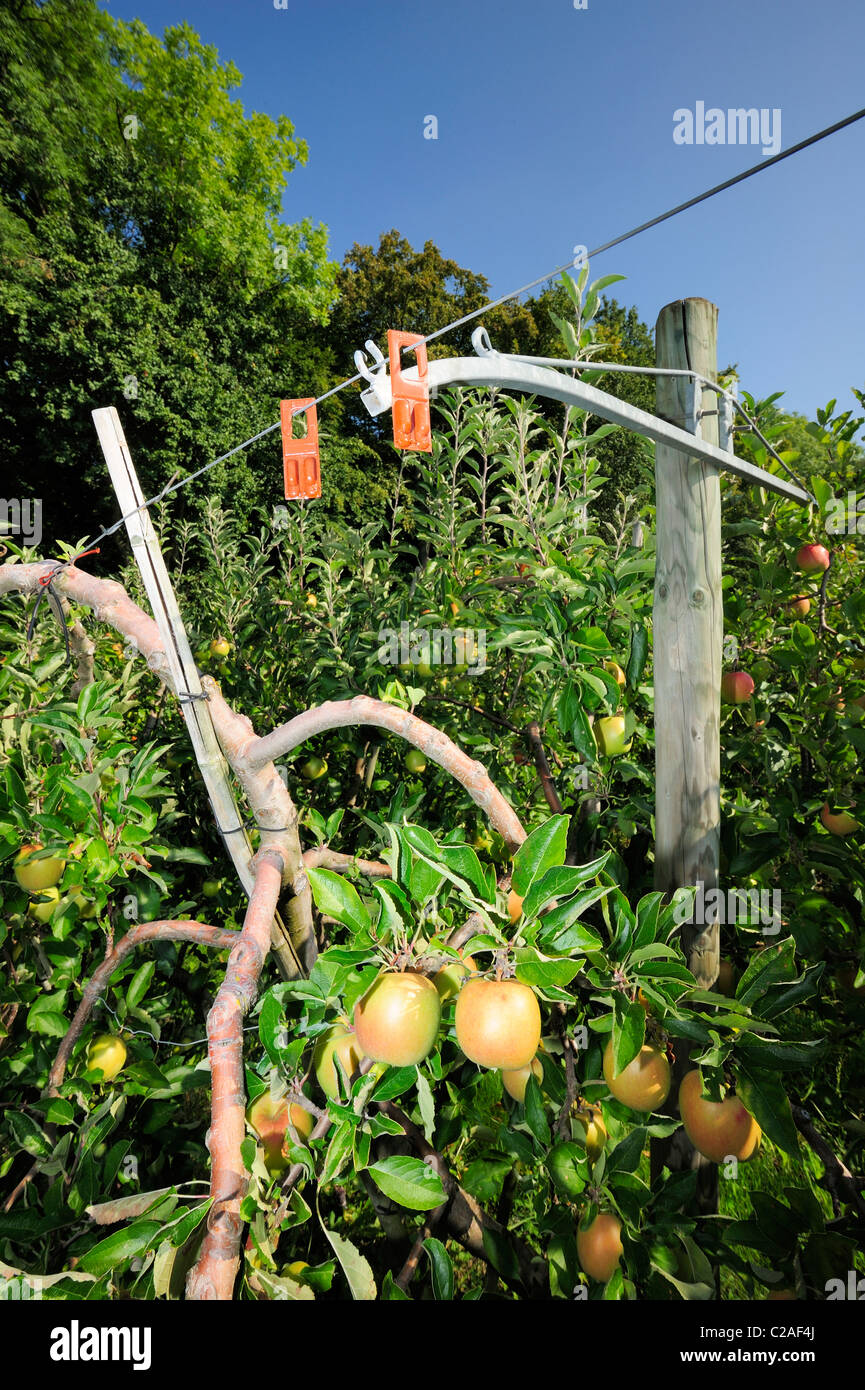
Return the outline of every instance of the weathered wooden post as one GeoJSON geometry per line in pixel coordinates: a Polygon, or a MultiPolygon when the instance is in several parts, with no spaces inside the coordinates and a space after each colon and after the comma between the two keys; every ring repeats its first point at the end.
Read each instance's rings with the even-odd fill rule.
{"type": "MultiPolygon", "coordinates": [[[[720,835],[720,685],[723,644],[720,483],[716,466],[656,443],[656,573],[654,597],[654,707],[656,750],[655,886],[665,892],[702,882],[706,890],[717,888],[720,835]]],[[[666,305],[656,324],[656,364],[662,368],[691,369],[712,380],[717,374],[717,307],[704,299],[693,298],[666,305]]],[[[718,397],[686,377],[657,377],[657,415],[718,444],[718,397]]],[[[671,1140],[652,1141],[652,1179],[659,1175],[665,1161],[671,1169],[698,1168],[697,1206],[703,1212],[717,1211],[717,1169],[695,1151],[681,1131],[671,1140]]],[[[719,970],[719,926],[713,911],[709,921],[683,925],[682,937],[689,968],[703,989],[713,986],[719,970]]],[[[686,1044],[677,1042],[672,1104],[674,1108],[678,1084],[688,1065],[686,1044]]]]}
{"type": "MultiPolygon", "coordinates": [[[[656,447],[656,573],[654,597],[654,684],[656,756],[656,813],[655,886],[665,892],[703,882],[706,892],[717,887],[720,834],[720,686],[723,643],[720,488],[718,468],[659,443],[656,447]]],[[[660,313],[656,327],[656,364],[662,368],[690,369],[713,381],[717,374],[717,307],[701,297],[669,303],[660,313]]],[[[718,397],[710,390],[696,389],[688,377],[657,377],[657,415],[718,445],[718,397]]],[[[719,928],[716,921],[685,926],[683,942],[691,970],[701,987],[709,989],[717,978],[719,965],[719,928]]]]}

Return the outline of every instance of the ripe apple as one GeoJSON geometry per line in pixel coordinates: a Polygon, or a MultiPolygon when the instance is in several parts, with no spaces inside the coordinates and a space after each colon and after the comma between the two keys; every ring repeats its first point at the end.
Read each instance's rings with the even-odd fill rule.
{"type": "Polygon", "coordinates": [[[583,1103],[574,1113],[574,1118],[584,1130],[586,1153],[592,1163],[596,1162],[604,1148],[607,1137],[607,1133],[600,1108],[583,1103]]]}
{"type": "Polygon", "coordinates": [[[355,1006],[354,1023],[358,1043],[365,1056],[395,1066],[412,1066],[423,1060],[433,1050],[440,1023],[440,997],[435,985],[425,976],[415,972],[386,972],[377,978],[355,1006]]]}
{"type": "Polygon", "coordinates": [[[633,1110],[648,1113],[655,1110],[666,1101],[671,1085],[671,1069],[665,1053],[658,1045],[645,1043],[636,1057],[618,1075],[613,1072],[613,1047],[610,1039],[605,1050],[603,1060],[603,1074],[614,1097],[633,1110]]]}
{"type": "Polygon", "coordinates": [[[830,556],[828,550],[820,544],[806,544],[799,549],[796,556],[796,563],[800,570],[810,574],[824,571],[830,566],[830,556]]]}
{"type": "Polygon", "coordinates": [[[628,752],[632,745],[633,739],[625,741],[625,719],[620,714],[599,719],[594,725],[594,730],[597,744],[600,752],[603,756],[614,757],[628,752]]]}
{"type": "Polygon", "coordinates": [[[522,1103],[524,1102],[529,1075],[534,1074],[539,1084],[543,1081],[543,1067],[538,1057],[534,1057],[529,1065],[514,1070],[502,1070],[501,1075],[502,1084],[507,1093],[514,1099],[522,1103]]]}
{"type": "Polygon", "coordinates": [[[576,1240],[578,1257],[584,1271],[599,1282],[607,1283],[618,1266],[624,1250],[620,1239],[621,1223],[613,1213],[601,1212],[585,1230],[578,1228],[576,1240]]]}
{"type": "Polygon", "coordinates": [[[619,664],[613,660],[606,660],[603,664],[603,669],[613,676],[619,686],[624,689],[626,683],[626,674],[619,664]]]}
{"type": "Polygon", "coordinates": [[[406,768],[410,773],[418,775],[423,773],[426,769],[427,765],[426,759],[421,749],[413,748],[405,756],[404,763],[406,768]]]}
{"type": "Polygon", "coordinates": [[[101,1070],[103,1082],[109,1082],[115,1079],[125,1064],[127,1057],[127,1047],[120,1037],[109,1033],[96,1035],[89,1043],[86,1054],[86,1070],[101,1070]]]}
{"type": "Polygon", "coordinates": [[[507,906],[509,918],[512,924],[516,924],[522,915],[522,910],[524,898],[511,888],[508,898],[507,906]]]}
{"type": "Polygon", "coordinates": [[[50,854],[40,858],[31,858],[44,847],[38,841],[22,847],[14,861],[15,876],[20,886],[30,893],[38,893],[57,884],[64,872],[66,860],[50,854]]]}
{"type": "Polygon", "coordinates": [[[820,813],[820,819],[824,827],[832,834],[838,837],[844,837],[859,829],[859,823],[845,811],[833,812],[828,803],[824,803],[820,813]]]}
{"type": "Polygon", "coordinates": [[[433,978],[433,982],[437,990],[442,1003],[458,994],[461,987],[468,975],[478,971],[477,963],[472,956],[463,956],[461,951],[457,960],[451,960],[440,969],[433,978]]]}
{"type": "Polygon", "coordinates": [[[537,997],[531,988],[515,980],[478,980],[467,980],[458,996],[455,1013],[455,1026],[458,1045],[469,1059],[484,1067],[510,1071],[530,1065],[539,1045],[541,1033],[541,1016],[537,997]]]}
{"type": "Polygon", "coordinates": [[[58,887],[50,887],[37,894],[33,895],[27,910],[29,915],[41,923],[48,923],[60,901],[60,893],[58,887]]]}
{"type": "Polygon", "coordinates": [[[719,1163],[729,1156],[745,1161],[755,1153],[760,1127],[736,1095],[729,1093],[722,1102],[712,1102],[702,1096],[702,1084],[699,1069],[694,1069],[686,1073],[679,1087],[679,1109],[687,1135],[696,1150],[711,1161],[719,1163]]]}
{"type": "Polygon", "coordinates": [[[221,636],[211,641],[209,648],[211,656],[219,659],[223,659],[227,657],[231,650],[231,644],[223,637],[221,636]]]}
{"type": "Polygon", "coordinates": [[[788,604],[789,610],[794,614],[801,616],[805,616],[809,613],[811,604],[808,596],[798,596],[788,604]]]}
{"type": "Polygon", "coordinates": [[[326,760],[316,755],[313,755],[303,763],[300,768],[301,777],[305,780],[310,781],[316,781],[321,779],[327,774],[328,766],[326,760]]]}
{"type": "Polygon", "coordinates": [[[751,698],[755,687],[752,677],[744,671],[735,670],[723,673],[721,680],[721,699],[723,703],[734,704],[743,704],[751,698]]]}
{"type": "Polygon", "coordinates": [[[337,1064],[338,1060],[349,1079],[358,1070],[363,1054],[358,1044],[355,1032],[341,1025],[336,1025],[319,1037],[314,1048],[312,1062],[315,1077],[321,1089],[328,1098],[336,1100],[340,1097],[341,1085],[337,1064]]]}
{"type": "Polygon", "coordinates": [[[309,1138],[315,1123],[312,1115],[300,1105],[293,1103],[289,1106],[286,1097],[275,1101],[269,1091],[265,1091],[252,1102],[246,1112],[246,1120],[262,1142],[265,1164],[271,1176],[277,1176],[289,1167],[289,1159],[283,1151],[288,1133],[294,1142],[302,1144],[309,1138]]]}

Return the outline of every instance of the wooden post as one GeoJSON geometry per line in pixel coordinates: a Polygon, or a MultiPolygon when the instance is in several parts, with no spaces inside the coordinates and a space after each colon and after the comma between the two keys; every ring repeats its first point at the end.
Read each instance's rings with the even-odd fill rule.
{"type": "MultiPolygon", "coordinates": [[[[654,597],[654,678],[656,765],[655,887],[666,892],[702,882],[706,892],[717,887],[720,837],[720,687],[723,641],[719,469],[659,443],[656,447],[656,573],[654,597]]],[[[656,327],[656,362],[659,367],[694,370],[712,381],[717,377],[717,307],[701,297],[669,303],[660,313],[656,327]]],[[[696,430],[709,442],[718,444],[718,397],[709,390],[691,390],[687,377],[658,377],[657,414],[685,429],[696,430]],[[694,418],[693,402],[699,412],[715,412],[694,418]]],[[[686,926],[682,937],[689,965],[700,987],[710,988],[718,976],[719,932],[717,921],[686,926]]]]}

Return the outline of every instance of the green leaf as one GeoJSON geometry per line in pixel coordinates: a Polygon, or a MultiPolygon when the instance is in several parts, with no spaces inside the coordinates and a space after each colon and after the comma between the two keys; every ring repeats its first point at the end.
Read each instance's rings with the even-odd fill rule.
{"type": "Polygon", "coordinates": [[[642,677],[647,662],[649,645],[648,634],[644,624],[633,624],[631,631],[631,646],[626,671],[628,685],[631,690],[636,690],[642,677]]]}
{"type": "Polygon", "coordinates": [[[636,1127],[622,1140],[615,1147],[607,1158],[606,1170],[608,1174],[616,1171],[630,1173],[634,1172],[639,1168],[643,1149],[646,1143],[647,1131],[642,1127],[636,1127]]]}
{"type": "Polygon", "coordinates": [[[51,1153],[52,1146],[46,1134],[31,1116],[23,1112],[9,1109],[6,1113],[7,1124],[18,1147],[34,1157],[44,1157],[51,1153]]]}
{"type": "Polygon", "coordinates": [[[78,1269],[98,1276],[106,1273],[151,1247],[162,1231],[162,1223],[158,1221],[141,1221],[111,1235],[94,1246],[80,1258],[78,1269]]]}
{"type": "Polygon", "coordinates": [[[432,1144],[435,1125],[435,1104],[432,1089],[426,1075],[418,1068],[417,1077],[417,1086],[418,1100],[425,1137],[428,1143],[432,1144]]]}
{"type": "Polygon", "coordinates": [[[640,1052],[645,1039],[646,1014],[641,1004],[628,1001],[620,992],[614,996],[614,1009],[612,1034],[614,1074],[619,1075],[640,1052]]]}
{"type": "Polygon", "coordinates": [[[354,1301],[375,1301],[377,1293],[373,1271],[367,1260],[350,1241],[325,1226],[319,1212],[319,1219],[324,1234],[334,1251],[348,1283],[354,1301]]]}
{"type": "Polygon", "coordinates": [[[798,1133],[793,1119],[789,1100],[779,1077],[761,1070],[753,1069],[746,1063],[737,1059],[736,1072],[736,1091],[745,1106],[769,1138],[791,1156],[798,1157],[799,1151],[798,1133]]]}
{"type": "Polygon", "coordinates": [[[566,987],[582,968],[582,962],[565,959],[552,959],[543,956],[532,948],[521,948],[515,953],[516,965],[516,978],[523,983],[541,990],[551,987],[566,987]]]}
{"type": "Polygon", "coordinates": [[[324,869],[308,869],[307,873],[316,905],[320,912],[332,917],[354,931],[369,931],[372,924],[370,916],[353,885],[334,872],[324,869]]]}
{"type": "Polygon", "coordinates": [[[156,969],[156,963],[153,959],[144,963],[137,971],[132,980],[128,989],[126,998],[128,1007],[133,1008],[139,1004],[146,994],[156,969]]]}
{"type": "Polygon", "coordinates": [[[412,1210],[431,1210],[443,1203],[446,1196],[441,1180],[431,1168],[420,1160],[409,1157],[395,1156],[369,1166],[368,1172],[382,1192],[392,1200],[412,1210]]]}
{"type": "Polygon", "coordinates": [[[547,903],[555,899],[569,898],[582,884],[595,877],[602,871],[609,857],[609,853],[605,853],[598,858],[582,866],[561,866],[550,869],[541,877],[535,879],[523,903],[523,914],[528,920],[536,916],[547,903]]]}
{"type": "Polygon", "coordinates": [[[452,1263],[444,1244],[435,1237],[428,1237],[422,1244],[430,1263],[431,1282],[434,1298],[438,1301],[451,1301],[454,1296],[454,1272],[452,1263]]]}
{"type": "Polygon", "coordinates": [[[578,920],[589,907],[611,892],[611,886],[599,886],[587,889],[545,914],[539,940],[546,949],[562,953],[571,952],[590,953],[601,949],[602,942],[596,931],[587,925],[577,925],[578,920]]]}
{"type": "Polygon", "coordinates": [[[564,864],[567,847],[567,834],[570,816],[561,815],[552,817],[532,831],[514,856],[512,883],[513,890],[522,897],[526,896],[535,880],[540,878],[551,868],[564,864]]]}
{"type": "Polygon", "coordinates": [[[526,1120],[533,1134],[544,1149],[550,1148],[551,1136],[544,1109],[540,1087],[534,1074],[530,1073],[527,1082],[524,1100],[526,1115],[526,1120]]]}

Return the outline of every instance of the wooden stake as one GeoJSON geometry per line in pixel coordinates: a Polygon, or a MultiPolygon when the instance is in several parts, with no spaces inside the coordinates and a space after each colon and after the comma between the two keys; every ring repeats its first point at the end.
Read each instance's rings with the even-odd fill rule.
{"type": "MultiPolygon", "coordinates": [[[[125,523],[135,559],[139,567],[167,659],[168,674],[175,694],[183,696],[181,708],[218,827],[230,832],[223,838],[244,890],[250,895],[255,881],[251,863],[253,852],[243,821],[229,777],[229,769],[218,742],[205,698],[192,698],[202,695],[202,688],[176,598],[147,509],[140,506],[145,500],[116,408],[110,407],[93,410],[92,416],[125,523]]],[[[273,946],[283,978],[296,978],[302,971],[286,928],[277,914],[273,924],[273,946]]]]}
{"type": "MultiPolygon", "coordinates": [[[[655,887],[665,892],[702,882],[706,891],[717,887],[720,827],[720,687],[723,641],[720,489],[718,468],[659,443],[656,447],[656,574],[654,598],[654,679],[656,766],[655,887]]],[[[717,307],[703,298],[693,298],[668,304],[659,315],[656,328],[656,363],[666,368],[691,369],[712,380],[717,376],[717,307]]],[[[718,398],[711,390],[694,389],[688,378],[662,377],[657,380],[657,414],[682,428],[700,431],[706,441],[718,445],[718,398]]],[[[682,935],[689,966],[700,987],[710,988],[719,974],[719,934],[717,922],[687,926],[682,935]]]]}

